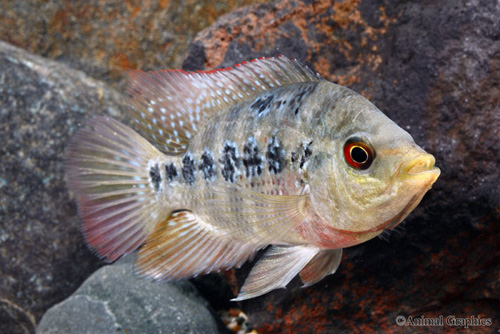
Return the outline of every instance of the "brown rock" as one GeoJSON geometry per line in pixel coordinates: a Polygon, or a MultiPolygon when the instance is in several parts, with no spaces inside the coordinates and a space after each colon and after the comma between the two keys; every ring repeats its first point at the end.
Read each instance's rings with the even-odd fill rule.
{"type": "Polygon", "coordinates": [[[58,60],[76,69],[81,70],[94,77],[115,85],[117,81],[121,84],[125,83],[123,71],[132,68],[141,68],[145,70],[180,67],[183,54],[197,32],[214,22],[217,17],[235,8],[255,2],[251,0],[223,1],[212,1],[208,0],[196,1],[165,0],[147,1],[130,0],[124,1],[116,0],[66,1],[4,1],[0,13],[0,39],[39,55],[58,60]]]}
{"type": "MultiPolygon", "coordinates": [[[[398,327],[395,322],[397,316],[432,317],[453,315],[457,318],[491,318],[491,326],[474,326],[475,332],[491,332],[500,327],[500,129],[500,3],[493,1],[390,2],[378,0],[312,1],[293,1],[285,0],[237,10],[220,18],[215,24],[201,32],[193,42],[184,63],[184,69],[210,69],[227,66],[254,57],[282,54],[304,61],[326,78],[362,93],[414,136],[416,142],[435,155],[443,174],[422,203],[395,234],[385,236],[389,242],[379,239],[346,250],[339,271],[334,275],[307,289],[300,289],[296,280],[288,288],[240,304],[259,332],[295,332],[308,333],[345,332],[454,331],[458,327],[445,324],[441,327],[398,327]]],[[[236,273],[241,284],[250,266],[236,273]]]]}

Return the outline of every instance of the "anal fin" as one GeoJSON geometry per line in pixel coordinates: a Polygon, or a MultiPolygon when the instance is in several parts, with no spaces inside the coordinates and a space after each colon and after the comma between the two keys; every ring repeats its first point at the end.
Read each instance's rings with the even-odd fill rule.
{"type": "Polygon", "coordinates": [[[219,231],[202,221],[192,212],[185,210],[172,213],[169,217],[158,224],[155,229],[147,239],[145,245],[140,249],[136,263],[136,270],[137,274],[159,280],[183,279],[224,269],[228,269],[240,266],[254,254],[255,250],[254,246],[231,238],[230,236],[219,231]]]}
{"type": "Polygon", "coordinates": [[[285,287],[307,264],[318,252],[318,248],[310,246],[279,246],[273,245],[264,255],[253,268],[246,280],[237,298],[232,299],[232,301],[239,301],[244,300],[262,295],[272,290],[285,287]]]}
{"type": "Polygon", "coordinates": [[[338,267],[341,261],[342,253],[342,249],[326,249],[318,252],[304,268],[300,272],[300,277],[303,283],[304,283],[303,288],[314,284],[318,282],[328,275],[334,274],[338,267]]]}

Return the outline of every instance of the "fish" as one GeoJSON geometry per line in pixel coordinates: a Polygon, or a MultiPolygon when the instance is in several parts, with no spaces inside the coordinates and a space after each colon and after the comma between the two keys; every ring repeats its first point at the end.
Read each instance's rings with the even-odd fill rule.
{"type": "Polygon", "coordinates": [[[130,127],[107,116],[96,116],[74,134],[65,152],[65,167],[68,186],[75,196],[86,242],[101,257],[110,262],[138,250],[134,270],[140,276],[163,281],[179,280],[239,267],[262,249],[264,254],[254,265],[234,301],[247,300],[286,286],[297,274],[305,287],[315,284],[328,275],[335,273],[341,261],[342,249],[363,243],[400,224],[419,203],[440,175],[433,156],[417,145],[410,135],[364,97],[347,88],[328,81],[295,59],[279,56],[256,59],[218,70],[190,72],[171,70],[147,72],[136,70],[129,72],[130,127]]]}

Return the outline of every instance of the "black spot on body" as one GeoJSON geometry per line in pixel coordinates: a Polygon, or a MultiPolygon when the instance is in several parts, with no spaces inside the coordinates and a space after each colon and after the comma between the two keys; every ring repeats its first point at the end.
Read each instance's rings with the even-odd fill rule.
{"type": "Polygon", "coordinates": [[[285,167],[286,160],[285,159],[285,151],[280,141],[276,137],[272,137],[267,146],[266,159],[267,157],[268,167],[270,172],[277,174],[283,171],[285,167]]]}
{"type": "Polygon", "coordinates": [[[166,178],[168,181],[172,181],[177,178],[178,174],[177,170],[174,164],[172,163],[168,164],[166,164],[165,167],[166,178]]]}
{"type": "Polygon", "coordinates": [[[241,163],[238,157],[237,158],[236,145],[230,142],[226,142],[223,149],[223,153],[220,161],[222,165],[222,174],[225,180],[231,182],[235,182],[236,172],[240,167],[241,163]]]}
{"type": "Polygon", "coordinates": [[[151,182],[152,182],[154,187],[156,191],[159,191],[161,182],[162,181],[159,166],[158,168],[158,164],[157,164],[150,168],[149,174],[151,178],[151,182]]]}
{"type": "Polygon", "coordinates": [[[247,177],[257,176],[262,174],[262,168],[263,160],[260,153],[260,150],[254,138],[250,138],[244,146],[243,151],[244,156],[242,160],[246,173],[247,177]]]}
{"type": "Polygon", "coordinates": [[[271,95],[267,96],[259,97],[251,106],[251,108],[256,109],[258,113],[259,116],[267,109],[269,108],[274,99],[274,95],[271,95]]]}
{"type": "Polygon", "coordinates": [[[201,162],[199,166],[199,170],[202,171],[205,180],[207,181],[211,181],[216,175],[216,168],[214,160],[212,156],[209,152],[205,151],[201,157],[201,162]]]}
{"type": "Polygon", "coordinates": [[[303,146],[304,153],[303,154],[301,158],[300,164],[300,168],[303,168],[305,164],[310,158],[312,154],[311,146],[313,142],[312,141],[307,144],[308,145],[303,146]]]}
{"type": "Polygon", "coordinates": [[[195,180],[195,162],[192,158],[190,154],[186,154],[183,159],[182,162],[183,166],[182,167],[182,172],[184,180],[189,184],[193,184],[195,180]]]}
{"type": "Polygon", "coordinates": [[[295,152],[292,152],[291,155],[291,162],[294,163],[298,161],[300,157],[299,153],[295,152]]]}

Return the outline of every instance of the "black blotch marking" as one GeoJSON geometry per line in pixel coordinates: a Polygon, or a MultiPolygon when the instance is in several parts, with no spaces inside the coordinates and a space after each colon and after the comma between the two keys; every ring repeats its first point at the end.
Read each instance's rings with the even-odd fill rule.
{"type": "Polygon", "coordinates": [[[219,160],[222,165],[222,174],[225,180],[231,182],[235,182],[236,170],[240,168],[241,163],[238,157],[237,158],[236,145],[230,142],[226,142],[223,149],[223,153],[221,159],[219,160]]]}
{"type": "Polygon", "coordinates": [[[184,180],[189,184],[193,184],[195,180],[195,162],[192,158],[190,154],[186,154],[183,159],[182,162],[183,166],[182,167],[182,172],[184,180]]]}
{"type": "Polygon", "coordinates": [[[262,174],[262,167],[263,161],[260,152],[260,150],[254,138],[250,138],[244,146],[243,150],[244,156],[242,160],[245,167],[247,177],[256,176],[262,174]]]}
{"type": "Polygon", "coordinates": [[[177,170],[174,164],[172,163],[165,165],[166,178],[168,181],[172,181],[177,178],[178,174],[177,170]]]}
{"type": "Polygon", "coordinates": [[[303,155],[301,156],[300,167],[301,168],[303,168],[305,164],[310,158],[312,154],[312,151],[311,146],[313,142],[314,141],[310,141],[307,145],[303,146],[303,155]]]}
{"type": "Polygon", "coordinates": [[[265,110],[269,108],[274,99],[274,95],[271,95],[267,96],[259,97],[251,106],[251,108],[256,109],[259,115],[260,116],[265,110]]]}
{"type": "Polygon", "coordinates": [[[291,155],[291,162],[294,163],[298,161],[300,157],[299,153],[295,152],[292,152],[291,155]]]}
{"type": "Polygon", "coordinates": [[[317,84],[314,85],[310,84],[312,85],[308,85],[300,90],[292,99],[290,102],[290,109],[294,111],[295,116],[299,115],[300,111],[300,107],[303,99],[306,95],[311,93],[316,88],[317,84]]]}
{"type": "Polygon", "coordinates": [[[216,168],[214,160],[211,154],[207,151],[205,151],[201,157],[201,162],[199,166],[199,170],[202,171],[205,180],[207,181],[211,181],[216,175],[216,168]]]}
{"type": "Polygon", "coordinates": [[[283,171],[286,162],[285,157],[285,151],[280,141],[276,137],[272,137],[267,146],[266,156],[268,164],[269,171],[277,174],[283,171]]]}
{"type": "Polygon", "coordinates": [[[157,164],[150,168],[149,174],[151,178],[151,182],[152,182],[154,187],[156,191],[159,191],[161,182],[162,180],[159,167],[158,168],[158,164],[157,164]]]}

